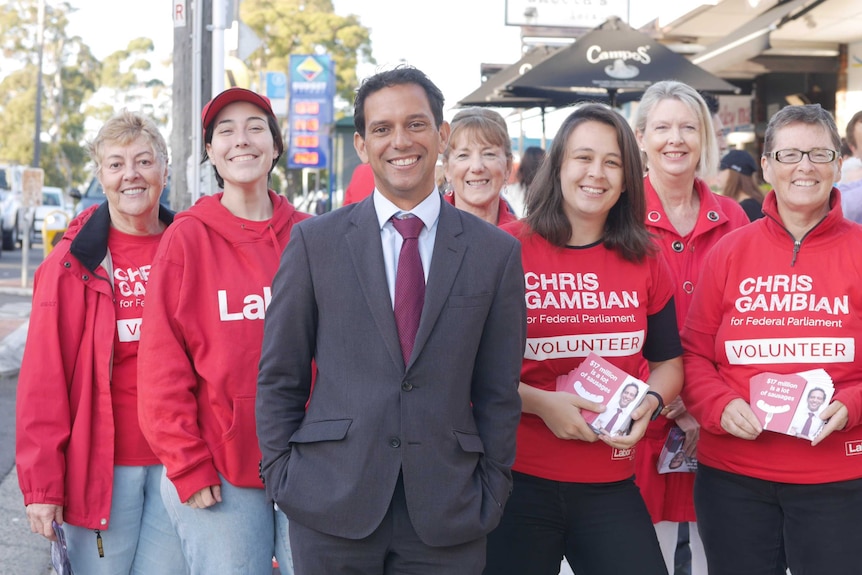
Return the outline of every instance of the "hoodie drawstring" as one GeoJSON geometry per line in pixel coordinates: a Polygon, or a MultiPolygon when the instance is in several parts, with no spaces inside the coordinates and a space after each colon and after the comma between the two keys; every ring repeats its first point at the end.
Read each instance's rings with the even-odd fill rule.
{"type": "Polygon", "coordinates": [[[280,243],[274,230],[274,228],[271,224],[267,226],[269,232],[273,243],[276,249],[276,252],[280,254],[282,251],[280,243]]]}

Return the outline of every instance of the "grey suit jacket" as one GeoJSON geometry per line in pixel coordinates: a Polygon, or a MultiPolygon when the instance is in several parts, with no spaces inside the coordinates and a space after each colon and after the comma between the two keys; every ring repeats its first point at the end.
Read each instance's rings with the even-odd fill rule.
{"type": "Polygon", "coordinates": [[[524,285],[519,242],[493,226],[442,202],[423,310],[412,358],[404,366],[385,274],[379,226],[371,197],[362,202],[300,223],[294,229],[273,283],[273,297],[267,313],[256,404],[257,425],[266,490],[290,519],[320,532],[351,539],[365,538],[379,526],[389,506],[398,475],[402,471],[408,509],[418,535],[429,546],[456,545],[482,537],[497,525],[511,489],[511,473],[521,405],[517,389],[526,336],[524,285]]]}

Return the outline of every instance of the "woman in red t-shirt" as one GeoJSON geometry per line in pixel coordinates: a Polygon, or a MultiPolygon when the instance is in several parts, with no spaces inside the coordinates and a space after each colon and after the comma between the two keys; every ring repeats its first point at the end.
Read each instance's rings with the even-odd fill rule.
{"type": "Polygon", "coordinates": [[[564,555],[576,573],[634,573],[650,575],[667,573],[648,513],[634,481],[634,450],[650,420],[682,387],[681,353],[669,271],[644,226],[645,201],[639,152],[631,129],[619,114],[601,105],[586,105],[566,118],[531,188],[526,220],[502,227],[521,240],[528,313],[528,335],[519,387],[523,408],[513,469],[514,487],[500,526],[489,536],[486,575],[557,574],[564,555]],[[649,391],[632,413],[633,424],[627,434],[620,435],[594,431],[581,414],[585,411],[603,412],[602,406],[565,391],[557,391],[556,379],[578,367],[591,350],[626,373],[637,376],[644,360],[650,361],[649,391]]]}

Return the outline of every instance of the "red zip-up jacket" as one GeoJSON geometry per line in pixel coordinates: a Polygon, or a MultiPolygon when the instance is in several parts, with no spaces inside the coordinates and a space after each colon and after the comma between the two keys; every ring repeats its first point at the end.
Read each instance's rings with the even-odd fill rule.
{"type": "Polygon", "coordinates": [[[682,335],[684,348],[685,382],[682,395],[688,409],[702,425],[698,447],[698,462],[721,470],[770,481],[799,484],[814,484],[862,478],[862,341],[862,227],[842,217],[839,191],[833,188],[828,215],[797,242],[783,226],[773,191],[763,202],[764,217],[723,238],[709,254],[682,335]],[[753,441],[741,439],[726,433],[721,426],[721,415],[729,402],[739,397],[750,403],[750,377],[763,372],[789,374],[821,367],[829,373],[835,386],[834,400],[845,404],[850,415],[845,428],[826,437],[820,444],[765,430],[753,441]]]}
{"type": "MultiPolygon", "coordinates": [[[[114,459],[114,421],[110,387],[116,323],[108,237],[110,225],[108,203],[104,202],[85,211],[72,222],[61,240],[36,271],[31,315],[18,383],[16,411],[16,467],[25,505],[39,503],[63,506],[64,520],[74,525],[91,529],[109,529],[114,459]]],[[[160,219],[168,225],[174,214],[160,207],[160,219]]]]}

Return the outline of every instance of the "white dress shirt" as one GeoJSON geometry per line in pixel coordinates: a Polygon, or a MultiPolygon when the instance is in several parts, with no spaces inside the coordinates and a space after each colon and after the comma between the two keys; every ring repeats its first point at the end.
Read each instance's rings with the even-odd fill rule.
{"type": "Polygon", "coordinates": [[[398,262],[403,239],[390,220],[395,215],[410,214],[421,219],[424,226],[418,237],[418,246],[426,282],[428,278],[441,206],[441,197],[435,186],[434,191],[430,194],[419,204],[408,212],[403,211],[386,198],[375,188],[372,197],[380,228],[387,282],[391,301],[394,309],[395,289],[395,284],[398,262]]]}

